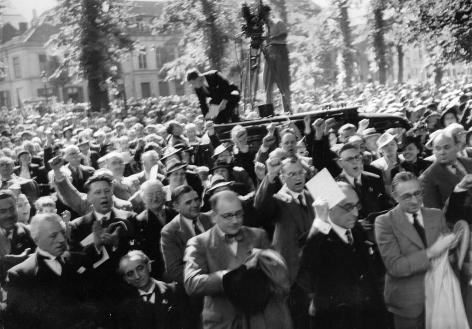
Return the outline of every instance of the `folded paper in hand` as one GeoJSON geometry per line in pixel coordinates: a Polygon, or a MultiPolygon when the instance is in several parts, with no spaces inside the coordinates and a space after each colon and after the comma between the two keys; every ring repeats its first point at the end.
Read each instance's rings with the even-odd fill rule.
{"type": "Polygon", "coordinates": [[[345,195],[329,172],[325,167],[319,172],[311,179],[305,184],[309,192],[311,193],[315,200],[318,199],[323,199],[327,201],[330,209],[332,208],[345,198],[345,195]]]}

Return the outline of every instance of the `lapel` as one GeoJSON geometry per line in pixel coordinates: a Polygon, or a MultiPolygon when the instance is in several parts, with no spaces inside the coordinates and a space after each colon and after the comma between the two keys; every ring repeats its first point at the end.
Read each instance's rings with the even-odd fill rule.
{"type": "Polygon", "coordinates": [[[439,229],[438,226],[438,221],[434,220],[436,218],[432,218],[432,217],[429,213],[428,209],[422,208],[421,208],[426,238],[428,246],[429,246],[433,244],[437,238],[437,233],[439,229]]]}
{"type": "MultiPolygon", "coordinates": [[[[468,160],[463,158],[458,158],[458,160],[463,166],[467,172],[468,173],[472,173],[472,165],[470,161],[466,161],[468,160]]],[[[466,150],[469,155],[469,153],[470,149],[468,147],[466,150]]]]}
{"type": "Polygon", "coordinates": [[[229,245],[225,242],[223,237],[218,234],[216,225],[209,231],[210,247],[210,252],[214,261],[217,265],[217,270],[226,269],[231,270],[241,265],[247,255],[247,251],[249,247],[248,242],[243,240],[247,240],[247,234],[242,241],[238,243],[238,250],[235,256],[230,249],[229,245]]]}
{"type": "MultiPolygon", "coordinates": [[[[404,235],[421,249],[426,249],[421,239],[413,226],[409,221],[405,213],[401,210],[399,206],[396,206],[393,210],[391,216],[392,216],[397,227],[404,235]]],[[[423,217],[423,221],[426,222],[424,215],[423,217]]],[[[425,226],[425,231],[427,231],[426,228],[425,226]]],[[[428,235],[427,240],[428,242],[428,235]]]]}
{"type": "Polygon", "coordinates": [[[201,213],[199,217],[199,219],[203,227],[204,227],[205,231],[210,229],[213,225],[212,219],[210,214],[206,213],[201,213]]]}
{"type": "MultiPolygon", "coordinates": [[[[440,183],[441,188],[443,185],[444,187],[449,186],[455,185],[460,181],[458,177],[455,175],[449,170],[448,170],[446,166],[439,164],[439,162],[435,162],[437,174],[433,174],[435,178],[436,176],[440,183]]],[[[467,170],[468,166],[466,166],[461,160],[461,162],[467,170]]]]}
{"type": "Polygon", "coordinates": [[[179,214],[177,218],[178,218],[179,229],[180,237],[184,245],[185,246],[188,240],[194,236],[188,227],[183,221],[183,220],[180,214],[179,214]]]}

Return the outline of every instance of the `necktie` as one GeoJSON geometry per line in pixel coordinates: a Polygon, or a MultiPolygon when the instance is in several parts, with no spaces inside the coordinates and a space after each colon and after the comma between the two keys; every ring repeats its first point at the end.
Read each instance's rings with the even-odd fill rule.
{"type": "Polygon", "coordinates": [[[352,245],[354,241],[351,230],[349,229],[347,229],[345,235],[346,233],[347,240],[349,245],[352,245]]]}
{"type": "Polygon", "coordinates": [[[427,246],[425,232],[423,227],[420,223],[417,217],[417,213],[414,213],[412,214],[413,218],[413,225],[418,234],[422,241],[425,247],[427,246]]]}
{"type": "Polygon", "coordinates": [[[304,207],[306,206],[302,195],[300,194],[299,193],[297,200],[298,198],[299,205],[303,206],[304,207]]]}
{"type": "Polygon", "coordinates": [[[354,188],[356,192],[357,193],[359,198],[361,197],[362,193],[362,186],[360,182],[360,178],[355,178],[354,181],[354,188]]]}
{"type": "Polygon", "coordinates": [[[197,221],[197,219],[193,219],[192,222],[195,234],[195,235],[199,235],[199,234],[203,233],[199,227],[197,221]]]}
{"type": "Polygon", "coordinates": [[[243,235],[241,231],[238,232],[234,234],[225,234],[225,239],[226,243],[233,243],[231,242],[236,241],[238,242],[242,241],[243,237],[243,235]]]}
{"type": "Polygon", "coordinates": [[[152,298],[154,294],[154,290],[153,289],[150,293],[144,294],[141,295],[144,301],[144,302],[149,303],[153,303],[152,298]]]}

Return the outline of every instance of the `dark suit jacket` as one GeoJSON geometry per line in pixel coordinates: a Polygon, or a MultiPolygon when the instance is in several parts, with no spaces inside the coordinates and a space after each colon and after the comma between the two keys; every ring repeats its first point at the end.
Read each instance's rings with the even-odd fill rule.
{"type": "Polygon", "coordinates": [[[452,193],[446,203],[445,208],[445,213],[446,219],[448,223],[455,224],[459,220],[464,220],[471,224],[472,224],[472,191],[468,190],[470,191],[454,192],[452,193]]]}
{"type": "MultiPolygon", "coordinates": [[[[415,318],[421,315],[424,311],[425,298],[424,277],[431,265],[426,255],[426,249],[416,230],[408,220],[406,214],[397,206],[385,214],[378,217],[375,222],[375,234],[379,250],[387,271],[385,283],[384,298],[389,311],[402,317],[415,318]]],[[[437,209],[421,208],[428,248],[434,243],[440,235],[448,232],[443,212],[437,209]]]]}
{"type": "Polygon", "coordinates": [[[423,159],[416,159],[418,160],[414,163],[409,163],[405,161],[404,161],[399,164],[398,164],[392,169],[391,174],[392,180],[398,172],[407,171],[414,173],[418,178],[432,163],[431,162],[423,159]]]}
{"type": "MultiPolygon", "coordinates": [[[[79,166],[79,170],[81,174],[80,177],[78,175],[72,174],[72,185],[80,192],[84,193],[86,192],[84,186],[85,182],[87,181],[89,177],[93,175],[95,169],[91,167],[80,165],[79,166]]],[[[72,172],[74,171],[67,165],[68,169],[72,172]]]]}
{"type": "Polygon", "coordinates": [[[312,204],[314,200],[308,191],[303,191],[306,202],[306,207],[302,206],[293,200],[291,196],[287,197],[280,194],[276,189],[278,185],[276,182],[270,183],[266,175],[261,183],[257,191],[255,198],[255,207],[259,212],[262,221],[274,223],[275,227],[272,242],[273,247],[277,251],[284,257],[289,271],[290,283],[293,284],[296,278],[299,268],[301,252],[306,240],[309,231],[315,217],[314,210],[312,204]]]}
{"type": "MultiPolygon", "coordinates": [[[[19,255],[29,247],[32,251],[36,248],[36,246],[31,237],[29,230],[27,226],[21,223],[16,223],[14,227],[10,244],[10,255],[19,255]]],[[[14,266],[18,264],[9,262],[3,258],[0,258],[0,283],[4,282],[6,275],[7,271],[14,266]]]]}
{"type": "MultiPolygon", "coordinates": [[[[91,271],[89,279],[93,282],[95,289],[94,293],[96,298],[111,298],[117,294],[116,287],[121,284],[121,279],[116,271],[120,258],[130,250],[132,245],[134,245],[135,229],[132,223],[133,219],[134,213],[129,212],[113,208],[111,212],[111,216],[109,220],[103,224],[105,228],[114,223],[120,222],[124,223],[127,229],[122,229],[116,250],[110,246],[106,246],[106,250],[110,258],[99,266],[91,271]]],[[[70,222],[70,242],[71,250],[88,254],[94,253],[95,247],[93,244],[83,247],[80,243],[83,239],[92,233],[92,226],[96,219],[93,211],[70,222]]]]}
{"type": "Polygon", "coordinates": [[[208,96],[210,99],[210,104],[218,104],[225,99],[229,101],[226,107],[223,111],[222,110],[214,121],[217,123],[225,123],[229,122],[223,120],[231,118],[231,112],[237,104],[239,102],[240,96],[231,95],[232,91],[238,90],[237,86],[231,83],[216,70],[212,70],[203,74],[208,84],[208,94],[206,94],[203,88],[196,88],[195,91],[199,100],[201,111],[204,116],[208,113],[209,109],[206,100],[208,96]]]}
{"type": "MultiPolygon", "coordinates": [[[[33,179],[39,183],[38,181],[38,177],[42,176],[41,175],[40,167],[36,164],[30,163],[28,167],[30,173],[31,179],[33,179]]],[[[14,174],[18,176],[20,175],[21,171],[21,166],[17,166],[15,167],[14,168],[14,174]]]]}
{"type": "Polygon", "coordinates": [[[89,302],[80,277],[76,270],[77,266],[72,263],[71,256],[66,259],[62,269],[61,277],[52,271],[40,255],[34,252],[28,259],[9,270],[7,282],[7,308],[5,316],[6,328],[18,329],[23,328],[55,329],[76,328],[93,328],[97,311],[94,304],[89,302]]]}
{"type": "Polygon", "coordinates": [[[187,246],[185,253],[185,259],[184,282],[187,293],[191,296],[205,296],[204,307],[202,315],[204,329],[215,328],[232,328],[231,324],[233,324],[238,313],[234,307],[224,294],[222,279],[222,274],[217,272],[224,270],[232,270],[237,268],[242,265],[253,248],[266,249],[270,246],[265,233],[262,229],[242,227],[243,240],[238,242],[237,255],[233,254],[228,245],[218,232],[216,225],[213,228],[189,240],[187,246]]]}
{"type": "Polygon", "coordinates": [[[13,176],[12,176],[9,182],[11,184],[15,184],[20,186],[20,190],[22,194],[25,194],[30,204],[30,205],[34,205],[34,202],[39,198],[40,192],[39,186],[37,182],[35,180],[31,179],[25,179],[21,177],[15,175],[13,176]]]}
{"type": "MultiPolygon", "coordinates": [[[[366,218],[370,213],[378,212],[389,209],[392,207],[389,196],[386,194],[384,185],[382,181],[381,177],[369,172],[365,171],[361,173],[361,187],[360,191],[355,191],[359,194],[358,196],[362,207],[359,213],[359,218],[362,219],[366,218]]],[[[338,181],[342,181],[346,182],[350,184],[348,179],[342,173],[335,179],[338,181]]]]}
{"type": "Polygon", "coordinates": [[[156,284],[155,296],[155,300],[154,304],[144,302],[138,291],[134,287],[129,287],[119,303],[118,311],[116,316],[117,320],[116,329],[175,329],[179,328],[179,322],[177,310],[177,297],[175,294],[175,287],[160,281],[154,280],[156,284]]]}
{"type": "MultiPolygon", "coordinates": [[[[458,177],[449,171],[447,167],[436,161],[426,170],[424,172],[421,177],[423,191],[424,193],[423,200],[425,207],[437,208],[442,209],[450,195],[453,192],[454,188],[460,181],[458,177]]],[[[468,173],[472,173],[472,159],[458,158],[458,159],[468,173]]]]}
{"type": "Polygon", "coordinates": [[[162,218],[159,219],[154,213],[147,209],[142,212],[134,218],[133,225],[135,226],[136,232],[134,248],[143,251],[152,261],[152,270],[151,275],[156,278],[162,279],[165,271],[164,261],[160,245],[161,235],[161,230],[168,221],[168,217],[166,215],[166,208],[164,208],[162,214],[162,218]]]}
{"type": "MultiPolygon", "coordinates": [[[[94,168],[95,169],[99,169],[98,163],[98,159],[101,157],[98,152],[91,150],[90,151],[90,166],[94,168]]],[[[82,165],[84,165],[84,161],[83,160],[81,161],[82,165]]]]}
{"type": "Polygon", "coordinates": [[[343,242],[332,228],[327,235],[319,233],[309,238],[303,251],[299,279],[299,283],[307,293],[314,293],[314,301],[317,312],[315,318],[316,328],[332,328],[328,325],[330,322],[333,328],[385,328],[385,310],[383,302],[382,293],[377,287],[378,274],[375,269],[373,250],[366,242],[367,237],[359,223],[358,224],[351,230],[354,240],[353,246],[343,242]]]}
{"type": "MultiPolygon", "coordinates": [[[[161,246],[166,268],[166,275],[169,280],[182,284],[183,282],[184,254],[187,243],[188,240],[194,236],[182,219],[180,215],[179,214],[161,229],[161,246]]],[[[199,219],[205,230],[210,229],[213,225],[210,215],[206,213],[201,213],[199,219]]]]}

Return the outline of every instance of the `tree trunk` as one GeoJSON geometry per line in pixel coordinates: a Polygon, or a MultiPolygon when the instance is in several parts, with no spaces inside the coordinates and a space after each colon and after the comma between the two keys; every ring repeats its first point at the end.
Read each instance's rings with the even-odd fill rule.
{"type": "Polygon", "coordinates": [[[438,89],[440,87],[442,83],[443,71],[441,66],[437,65],[436,65],[434,70],[435,78],[435,84],[438,89]]]}
{"type": "Polygon", "coordinates": [[[352,40],[350,24],[347,1],[346,0],[338,1],[339,17],[339,22],[340,28],[343,38],[343,45],[342,54],[345,73],[345,83],[348,87],[352,85],[353,67],[352,40]]]}
{"type": "Polygon", "coordinates": [[[89,99],[91,107],[91,111],[96,112],[100,112],[102,109],[107,110],[109,109],[109,102],[107,90],[101,87],[102,84],[100,78],[88,78],[88,87],[89,99]]]}
{"type": "Polygon", "coordinates": [[[217,23],[218,14],[216,8],[219,4],[217,2],[208,0],[201,0],[202,10],[206,20],[206,24],[205,33],[208,44],[206,53],[211,65],[211,69],[221,70],[222,66],[222,62],[225,48],[224,35],[217,23]]]}
{"type": "Polygon", "coordinates": [[[397,50],[397,54],[398,68],[398,74],[397,79],[398,83],[403,83],[404,65],[404,61],[403,63],[404,58],[404,54],[402,45],[398,45],[396,46],[397,50]]]}
{"type": "Polygon", "coordinates": [[[383,11],[384,9],[383,0],[378,0],[374,2],[374,7],[373,11],[374,15],[373,30],[373,44],[375,52],[379,73],[379,80],[380,84],[386,84],[387,72],[386,47],[384,38],[385,22],[383,18],[383,11]]]}

